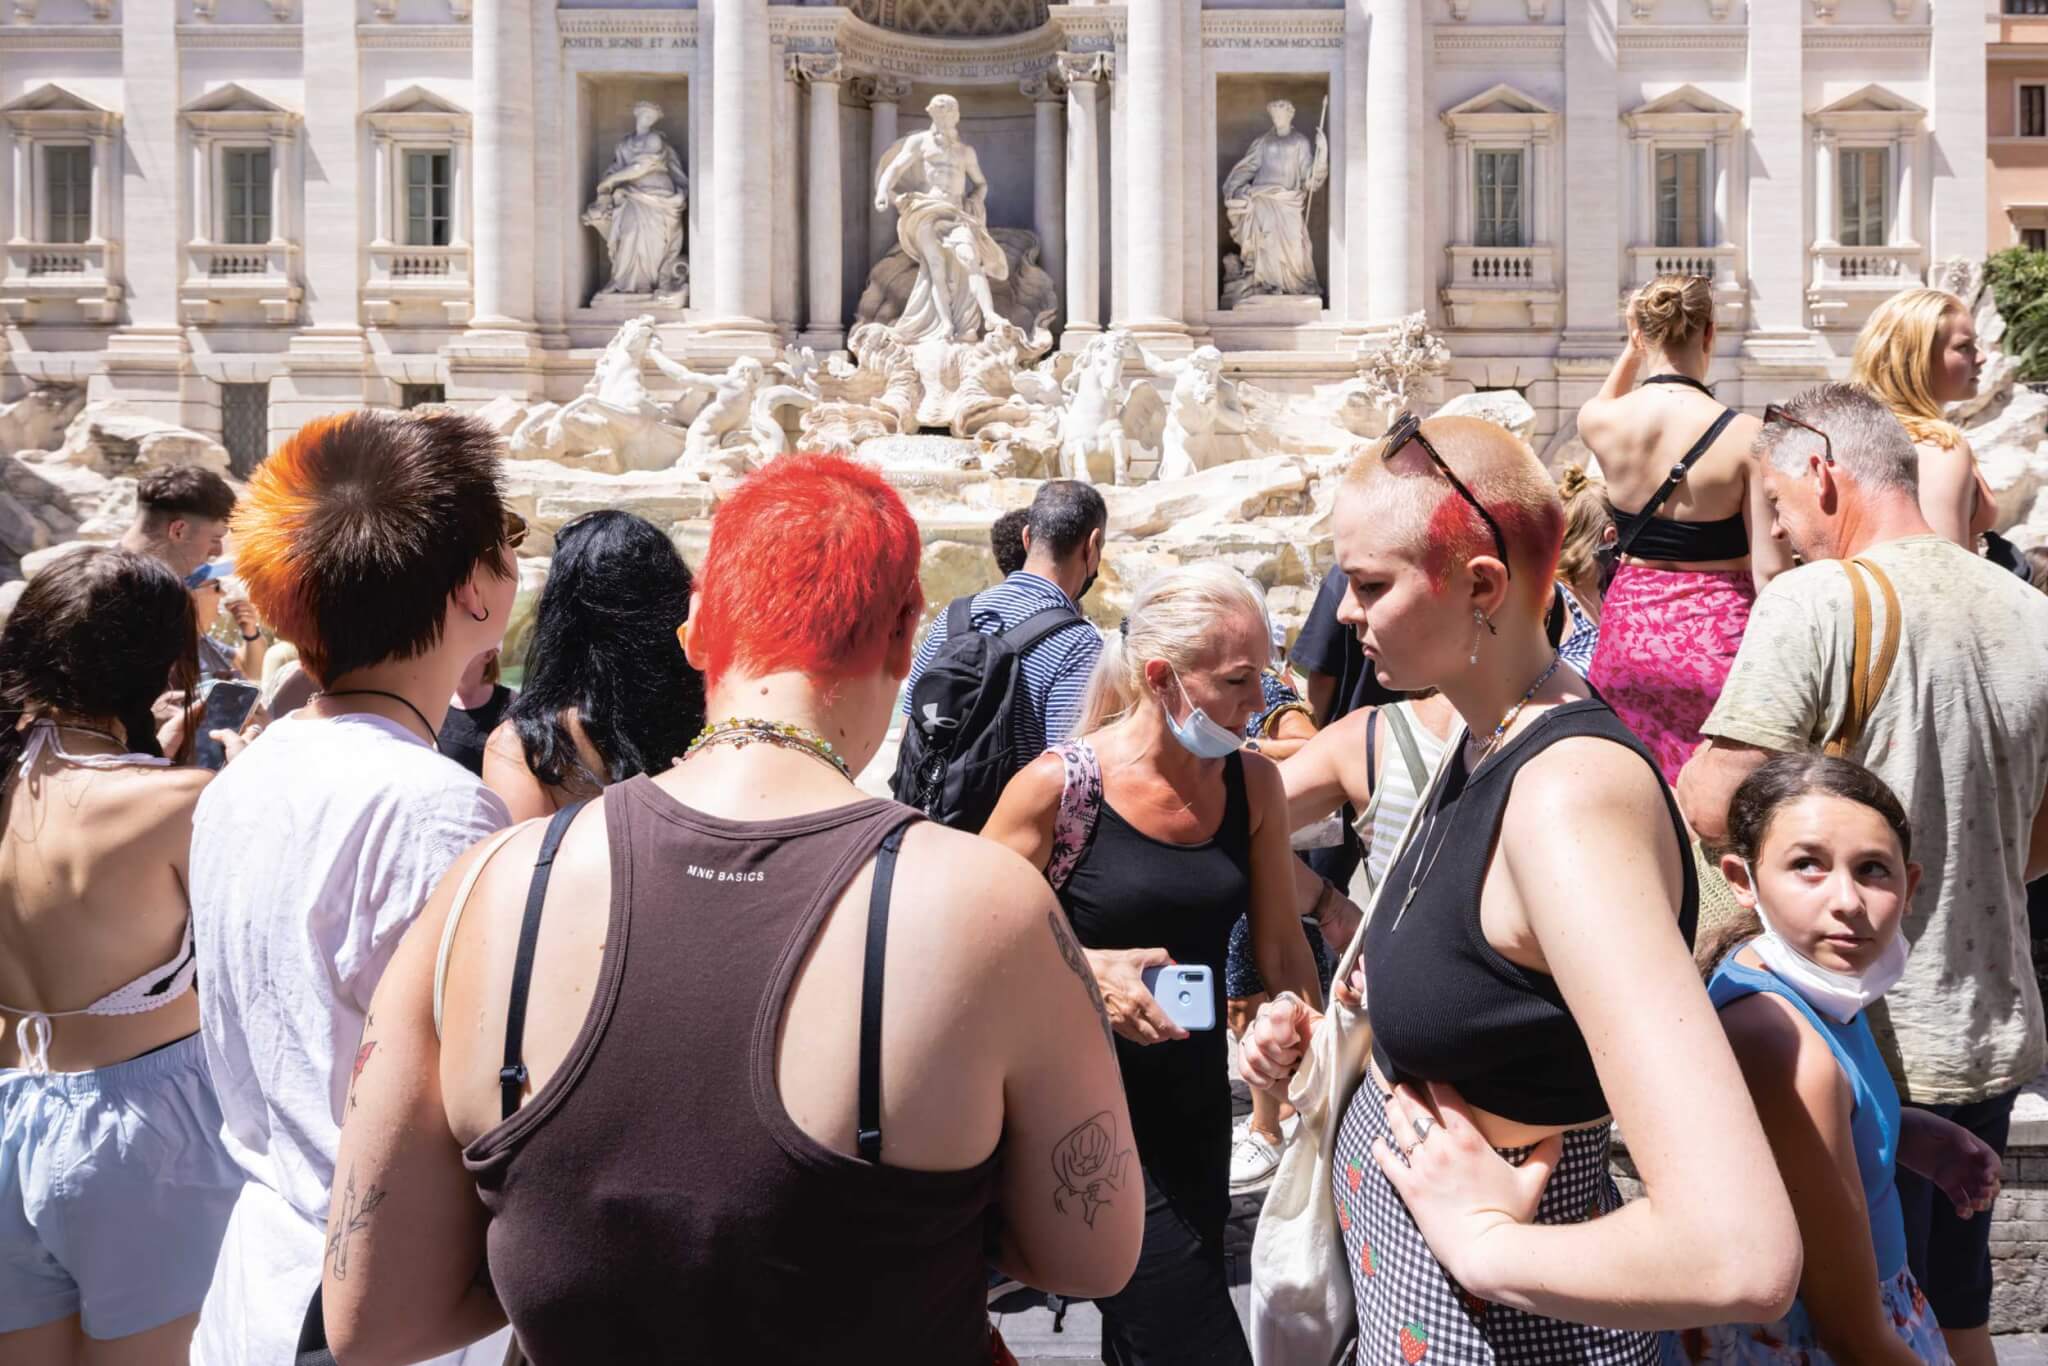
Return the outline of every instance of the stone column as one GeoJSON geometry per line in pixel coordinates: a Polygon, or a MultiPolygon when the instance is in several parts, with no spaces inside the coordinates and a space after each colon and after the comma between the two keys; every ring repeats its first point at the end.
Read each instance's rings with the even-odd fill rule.
{"type": "Polygon", "coordinates": [[[896,245],[895,215],[892,209],[873,209],[872,197],[882,158],[898,136],[898,120],[900,101],[909,94],[910,82],[894,77],[873,76],[860,78],[855,84],[856,93],[866,100],[870,113],[870,161],[862,197],[868,205],[868,268],[877,263],[896,245]]]}
{"type": "Polygon", "coordinates": [[[1065,158],[1064,98],[1067,90],[1056,65],[1019,83],[1023,93],[1034,102],[1035,127],[1034,158],[1033,228],[1040,242],[1040,266],[1057,282],[1063,282],[1064,272],[1065,158]]]}
{"type": "Polygon", "coordinates": [[[472,20],[472,61],[475,120],[474,172],[478,202],[489,207],[477,224],[476,250],[473,254],[474,308],[471,331],[528,333],[534,330],[535,298],[533,260],[535,245],[535,112],[532,99],[533,41],[529,0],[498,0],[482,7],[472,20]]]}
{"type": "MultiPolygon", "coordinates": [[[[36,225],[33,145],[28,136],[17,134],[13,140],[14,240],[20,243],[37,240],[39,231],[36,225]]],[[[96,145],[95,183],[101,178],[96,145]]],[[[98,231],[100,205],[95,205],[95,231],[98,231]]]]}
{"type": "Polygon", "coordinates": [[[1549,132],[1538,132],[1531,143],[1534,174],[1530,200],[1532,224],[1532,240],[1535,245],[1555,247],[1557,239],[1554,222],[1555,216],[1553,207],[1557,201],[1559,189],[1555,179],[1556,171],[1555,140],[1549,132]]]}
{"type": "Polygon", "coordinates": [[[1836,136],[1831,130],[1817,129],[1813,135],[1815,184],[1814,201],[1814,240],[1816,245],[1837,245],[1838,218],[1835,201],[1838,172],[1836,157],[1836,136]]]}
{"type": "Polygon", "coordinates": [[[1916,242],[1915,213],[1918,182],[1917,149],[1919,138],[1917,130],[1907,130],[1894,143],[1893,157],[1898,166],[1891,232],[1892,245],[1903,246],[1916,242]]]}
{"type": "Polygon", "coordinates": [[[767,0],[717,0],[711,45],[714,72],[711,135],[714,142],[713,225],[715,269],[706,294],[710,318],[703,324],[731,349],[772,350],[772,219],[774,195],[768,141],[775,133],[772,116],[773,86],[767,0]]]}
{"type": "MultiPolygon", "coordinates": [[[[191,193],[193,200],[193,243],[210,244],[214,238],[212,160],[214,151],[210,140],[205,134],[195,131],[191,136],[191,193]]],[[[273,167],[275,163],[275,154],[273,150],[273,167]]]]}
{"type": "Polygon", "coordinates": [[[178,314],[179,283],[185,273],[176,225],[186,221],[180,201],[181,68],[173,5],[138,4],[122,6],[121,60],[123,137],[114,154],[123,163],[121,189],[126,219],[139,229],[122,242],[126,309],[130,320],[117,337],[120,352],[147,351],[179,356],[187,350],[178,314]]]}
{"type": "Polygon", "coordinates": [[[1636,246],[1656,246],[1656,180],[1654,144],[1648,134],[1638,133],[1632,138],[1635,176],[1634,201],[1635,206],[1633,235],[1636,246]]]}
{"type": "MultiPolygon", "coordinates": [[[[1727,246],[1732,240],[1731,205],[1731,188],[1733,151],[1731,134],[1721,133],[1715,136],[1712,145],[1712,225],[1708,240],[1710,246],[1727,246]]],[[[1727,273],[1730,264],[1722,262],[1719,273],[1727,273]]]]}
{"type": "Polygon", "coordinates": [[[1059,71],[1067,87],[1066,194],[1065,202],[1066,270],[1066,323],[1063,335],[1078,338],[1101,330],[1101,181],[1099,161],[1099,90],[1112,71],[1113,57],[1108,52],[1062,53],[1058,57],[1059,71]]]}
{"type": "Polygon", "coordinates": [[[1414,0],[1351,0],[1364,6],[1370,22],[1365,104],[1366,167],[1359,194],[1367,208],[1364,215],[1370,321],[1379,325],[1391,324],[1426,306],[1425,271],[1435,273],[1425,258],[1425,197],[1426,160],[1422,118],[1426,89],[1422,45],[1430,23],[1414,0]]]}
{"type": "Polygon", "coordinates": [[[271,195],[271,244],[281,244],[292,240],[288,169],[294,140],[288,133],[274,133],[270,139],[271,161],[270,189],[271,195]]]}
{"type": "MultiPolygon", "coordinates": [[[[1752,161],[1744,178],[1748,187],[1746,259],[1750,291],[1750,328],[1743,345],[1745,358],[1777,362],[1812,359],[1814,350],[1805,319],[1808,249],[1806,192],[1815,154],[1809,149],[1804,93],[1803,5],[1764,4],[1750,7],[1748,18],[1748,126],[1752,161]]],[[[1758,403],[1779,397],[1775,389],[1760,397],[1758,403]]]]}
{"type": "Polygon", "coordinates": [[[1451,149],[1450,174],[1452,178],[1453,206],[1451,233],[1454,241],[1467,242],[1471,240],[1473,222],[1472,217],[1472,146],[1469,137],[1452,138],[1451,149]]]}
{"type": "Polygon", "coordinates": [[[293,332],[280,373],[271,385],[270,430],[273,444],[308,421],[385,398],[382,382],[375,379],[359,311],[364,257],[364,169],[361,160],[361,59],[354,16],[349,6],[304,6],[305,112],[300,131],[309,164],[319,169],[304,185],[301,326],[293,332]]]}
{"type": "MultiPolygon", "coordinates": [[[[1610,358],[1625,336],[1617,302],[1623,274],[1620,259],[1622,181],[1620,161],[1617,0],[1578,0],[1565,6],[1565,44],[1564,183],[1571,187],[1572,230],[1563,246],[1564,334],[1559,354],[1610,358]]],[[[1541,199],[1553,198],[1559,186],[1538,184],[1532,190],[1541,199]]]]}
{"type": "Polygon", "coordinates": [[[374,187],[374,216],[371,240],[372,246],[383,247],[392,245],[394,221],[393,184],[396,173],[394,163],[398,155],[396,144],[380,137],[373,139],[372,148],[374,187]]]}
{"type": "Polygon", "coordinates": [[[1127,0],[1130,102],[1123,113],[1126,123],[1121,164],[1114,169],[1128,199],[1127,245],[1117,268],[1128,283],[1126,317],[1121,321],[1143,340],[1162,338],[1169,349],[1187,333],[1181,300],[1184,237],[1179,220],[1181,180],[1180,110],[1184,61],[1179,0],[1127,0]]]}
{"type": "MultiPolygon", "coordinates": [[[[450,213],[450,247],[468,246],[470,241],[469,176],[469,136],[459,131],[451,138],[450,163],[451,196],[450,213]]],[[[386,181],[388,187],[388,170],[386,181]]]]}
{"type": "Polygon", "coordinates": [[[843,257],[840,110],[839,101],[843,73],[838,53],[794,54],[789,58],[790,77],[808,90],[807,203],[805,207],[807,247],[807,327],[800,341],[821,351],[838,349],[845,339],[842,324],[842,265],[843,257]]]}
{"type": "Polygon", "coordinates": [[[1935,142],[1934,171],[1927,186],[1931,196],[1930,263],[1960,257],[1979,258],[1990,249],[1987,198],[1987,137],[1986,24],[1983,8],[1956,0],[1941,0],[1933,6],[1929,77],[1931,91],[1929,129],[1935,142]]]}

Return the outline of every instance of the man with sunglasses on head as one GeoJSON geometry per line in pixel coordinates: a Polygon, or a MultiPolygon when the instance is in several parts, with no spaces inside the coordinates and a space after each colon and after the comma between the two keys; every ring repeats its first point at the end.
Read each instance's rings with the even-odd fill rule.
{"type": "MultiPolygon", "coordinates": [[[[1730,798],[1743,779],[1775,753],[1837,752],[1872,769],[1903,800],[1927,867],[1903,927],[1912,949],[1899,976],[1862,984],[1883,1001],[1871,1018],[1905,1103],[1942,1113],[2003,1152],[2015,1096],[2048,1062],[2041,1002],[2032,985],[2024,883],[2048,870],[2048,597],[1931,529],[1919,509],[1916,449],[1889,410],[1860,389],[1835,383],[1767,409],[1757,447],[1774,532],[1806,563],[1771,580],[1759,597],[1728,681],[1703,730],[1708,739],[1679,774],[1678,795],[1691,826],[1709,843],[1726,838],[1730,798]]],[[[1942,1157],[1900,1149],[1898,1177],[1912,1270],[1932,1304],[1958,1366],[1991,1364],[1989,1212],[1965,1213],[1918,1172],[1937,1170],[1942,1157]]],[[[1844,933],[1868,932],[1854,907],[1844,906],[1844,933]]],[[[1814,878],[1835,875],[1811,859],[1814,878]]]]}

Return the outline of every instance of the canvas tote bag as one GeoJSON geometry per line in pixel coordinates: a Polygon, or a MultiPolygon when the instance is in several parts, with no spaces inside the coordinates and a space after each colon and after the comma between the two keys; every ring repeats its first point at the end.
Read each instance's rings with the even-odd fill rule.
{"type": "MultiPolygon", "coordinates": [[[[1286,1148],[1267,1195],[1253,1241],[1251,1264],[1250,1333],[1253,1360],[1261,1366],[1332,1366],[1346,1359],[1356,1335],[1356,1315],[1349,1269],[1332,1193],[1334,1147],[1345,1110],[1363,1077],[1372,1039],[1367,1010],[1353,1010],[1334,999],[1291,1081],[1288,1098],[1301,1118],[1297,1139],[1286,1148]]],[[[1441,765],[1403,830],[1399,848],[1404,852],[1443,780],[1448,761],[1441,765]]],[[[1332,984],[1346,980],[1359,960],[1366,927],[1363,920],[1336,966],[1332,984]]],[[[1369,897],[1365,918],[1373,915],[1384,892],[1384,883],[1369,897]]],[[[1450,740],[1451,747],[1463,744],[1467,731],[1462,725],[1450,740]]]]}

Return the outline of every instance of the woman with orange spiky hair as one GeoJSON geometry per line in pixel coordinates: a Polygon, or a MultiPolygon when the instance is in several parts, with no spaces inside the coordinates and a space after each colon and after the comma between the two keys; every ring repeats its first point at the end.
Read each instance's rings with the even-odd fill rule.
{"type": "Polygon", "coordinates": [[[193,818],[191,886],[205,1053],[220,1098],[226,1147],[247,1176],[203,1310],[192,1359],[209,1364],[289,1360],[316,1286],[346,1083],[369,1059],[358,1047],[372,990],[438,876],[464,849],[508,822],[503,802],[434,746],[454,688],[467,662],[500,641],[517,590],[514,551],[525,530],[501,497],[498,439],[468,418],[361,413],[308,423],[257,470],[232,524],[247,595],[321,688],[304,707],[271,725],[208,790],[193,818]]]}

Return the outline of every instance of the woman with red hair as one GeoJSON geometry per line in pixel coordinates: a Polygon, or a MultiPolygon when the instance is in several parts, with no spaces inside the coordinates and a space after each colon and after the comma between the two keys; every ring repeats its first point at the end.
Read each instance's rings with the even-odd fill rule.
{"type": "Polygon", "coordinates": [[[475,1339],[508,1319],[535,1366],[602,1361],[702,1360],[989,1362],[985,1257],[1031,1286],[1087,1298],[1119,1290],[1136,1262],[1144,1191],[1100,998],[1052,893],[1013,853],[861,794],[852,779],[883,743],[922,609],[919,529],[874,470],[840,457],[787,456],[753,475],[720,505],[682,636],[713,718],[681,762],[489,841],[452,868],[381,983],[350,1092],[325,1287],[326,1326],[339,1359],[353,1363],[404,1362],[475,1339]]]}

